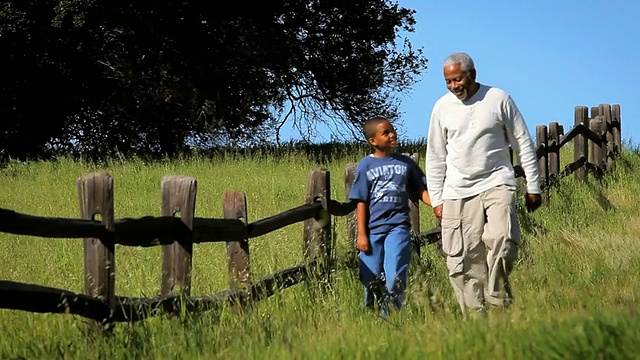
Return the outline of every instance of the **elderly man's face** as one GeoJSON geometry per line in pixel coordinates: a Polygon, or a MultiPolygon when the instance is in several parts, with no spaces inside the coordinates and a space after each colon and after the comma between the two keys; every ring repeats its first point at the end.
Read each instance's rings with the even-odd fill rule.
{"type": "Polygon", "coordinates": [[[463,101],[468,100],[472,96],[471,89],[475,83],[475,79],[470,77],[467,73],[462,70],[462,66],[458,62],[458,64],[449,65],[444,67],[444,76],[447,88],[459,99],[463,101]]]}

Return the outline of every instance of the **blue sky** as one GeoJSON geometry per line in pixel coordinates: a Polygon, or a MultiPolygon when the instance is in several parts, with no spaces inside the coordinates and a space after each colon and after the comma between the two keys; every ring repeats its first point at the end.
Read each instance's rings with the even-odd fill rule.
{"type": "MultiPolygon", "coordinates": [[[[637,18],[640,13],[640,1],[634,0],[548,0],[526,1],[489,0],[483,1],[399,0],[399,5],[416,10],[416,32],[408,35],[415,47],[422,47],[429,62],[429,67],[409,95],[403,97],[401,106],[403,126],[398,129],[404,139],[415,140],[426,137],[431,109],[436,100],[447,91],[443,80],[442,63],[451,52],[464,51],[471,55],[476,65],[479,82],[502,88],[511,94],[523,114],[531,132],[535,137],[535,126],[556,121],[563,125],[567,132],[573,125],[574,107],[582,105],[590,107],[605,103],[621,105],[622,139],[640,143],[640,125],[635,125],[640,116],[640,102],[637,97],[640,80],[640,22],[637,18]]],[[[320,142],[329,140],[330,135],[322,132],[320,142]]]]}
{"type": "Polygon", "coordinates": [[[403,99],[402,104],[405,138],[414,139],[426,136],[431,109],[435,101],[446,92],[442,74],[442,62],[451,52],[462,51],[471,54],[477,69],[479,82],[499,87],[511,94],[524,116],[530,130],[535,137],[535,126],[557,121],[567,129],[573,126],[574,107],[581,105],[592,107],[602,103],[621,104],[622,137],[638,143],[640,139],[640,102],[637,88],[640,84],[640,21],[636,18],[640,12],[640,0],[526,1],[488,0],[484,1],[398,0],[401,6],[416,10],[416,32],[408,35],[415,47],[423,47],[430,66],[411,94],[403,99]]]}

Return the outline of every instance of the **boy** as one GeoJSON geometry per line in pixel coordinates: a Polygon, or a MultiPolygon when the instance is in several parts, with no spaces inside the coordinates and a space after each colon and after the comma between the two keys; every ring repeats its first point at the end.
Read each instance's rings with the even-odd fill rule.
{"type": "Polygon", "coordinates": [[[375,117],[364,122],[363,133],[375,152],[364,158],[357,164],[355,179],[348,199],[357,201],[356,213],[358,233],[357,246],[359,252],[359,266],[360,280],[365,288],[365,306],[371,309],[374,305],[374,295],[378,296],[378,303],[382,316],[388,316],[387,302],[391,302],[398,311],[402,306],[405,294],[407,275],[412,250],[410,233],[409,198],[418,198],[430,207],[430,199],[426,189],[424,174],[413,160],[394,151],[397,146],[397,134],[389,119],[375,117]]]}

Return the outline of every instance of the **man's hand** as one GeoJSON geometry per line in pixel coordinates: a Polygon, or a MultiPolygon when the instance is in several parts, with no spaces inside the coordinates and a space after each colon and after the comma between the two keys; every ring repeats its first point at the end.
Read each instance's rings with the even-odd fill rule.
{"type": "Polygon", "coordinates": [[[433,207],[434,214],[439,221],[443,220],[442,219],[442,218],[443,204],[439,205],[434,208],[433,207]]]}
{"type": "Polygon", "coordinates": [[[360,234],[359,234],[357,238],[356,246],[358,250],[359,250],[366,253],[370,251],[370,244],[368,236],[360,234]]]}
{"type": "Polygon", "coordinates": [[[539,208],[542,204],[542,198],[541,194],[532,194],[528,193],[526,194],[525,195],[525,199],[528,213],[529,212],[533,212],[539,208]]]}

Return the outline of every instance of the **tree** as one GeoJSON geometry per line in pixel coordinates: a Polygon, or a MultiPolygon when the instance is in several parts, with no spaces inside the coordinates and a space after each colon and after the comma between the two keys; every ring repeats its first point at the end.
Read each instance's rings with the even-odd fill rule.
{"type": "Polygon", "coordinates": [[[308,138],[319,121],[351,131],[370,115],[398,116],[397,95],[410,89],[427,62],[420,50],[414,50],[408,40],[398,34],[413,31],[413,11],[386,0],[289,0],[237,1],[221,7],[205,0],[152,2],[89,0],[15,0],[0,3],[0,61],[11,70],[0,86],[1,146],[7,154],[14,156],[41,155],[48,150],[73,151],[98,157],[115,153],[174,154],[194,145],[209,145],[223,142],[277,140],[279,130],[285,122],[290,122],[308,138]]]}

